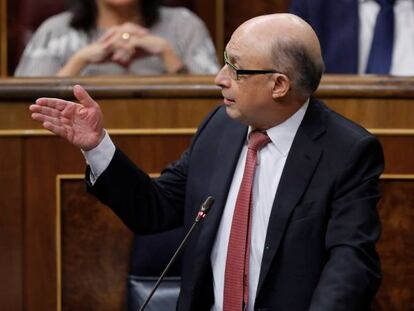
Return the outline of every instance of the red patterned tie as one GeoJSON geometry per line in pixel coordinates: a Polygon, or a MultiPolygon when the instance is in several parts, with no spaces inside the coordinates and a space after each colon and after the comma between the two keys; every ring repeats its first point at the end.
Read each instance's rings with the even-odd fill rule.
{"type": "Polygon", "coordinates": [[[248,302],[248,285],[250,242],[250,228],[252,188],[257,158],[257,152],[265,146],[271,141],[265,132],[252,131],[249,136],[248,150],[246,160],[244,172],[237,199],[233,217],[228,247],[226,263],[224,287],[224,292],[223,311],[242,311],[248,302]]]}

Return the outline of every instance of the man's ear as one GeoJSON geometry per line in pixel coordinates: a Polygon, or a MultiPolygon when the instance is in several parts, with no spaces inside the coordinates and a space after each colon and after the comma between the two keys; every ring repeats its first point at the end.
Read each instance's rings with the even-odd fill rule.
{"type": "Polygon", "coordinates": [[[284,97],[288,94],[291,89],[291,82],[289,78],[284,74],[281,74],[277,73],[272,75],[272,82],[273,86],[272,87],[272,98],[275,99],[283,98],[284,97]]]}

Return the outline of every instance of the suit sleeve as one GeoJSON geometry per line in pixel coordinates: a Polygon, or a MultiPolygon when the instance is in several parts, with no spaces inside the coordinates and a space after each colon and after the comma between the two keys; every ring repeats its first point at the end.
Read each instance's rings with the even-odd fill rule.
{"type": "MultiPolygon", "coordinates": [[[[121,150],[117,148],[109,166],[102,174],[93,185],[87,180],[87,190],[95,196],[103,203],[111,208],[124,223],[134,232],[143,234],[163,231],[177,227],[181,225],[185,195],[185,191],[188,151],[184,152],[180,160],[170,165],[157,180],[153,180],[144,172],[133,163],[121,150]]],[[[86,174],[88,177],[90,168],[88,166],[86,174]]]]}
{"type": "Polygon", "coordinates": [[[330,211],[330,216],[327,228],[325,244],[328,252],[328,258],[313,296],[310,308],[311,311],[322,310],[326,311],[333,310],[337,311],[370,310],[370,305],[379,286],[381,278],[380,263],[375,248],[375,244],[378,240],[380,235],[380,223],[377,211],[377,204],[380,198],[379,187],[379,177],[383,170],[384,164],[382,149],[378,141],[373,136],[368,136],[355,143],[349,154],[349,161],[336,180],[333,201],[330,211]]]}
{"type": "Polygon", "coordinates": [[[217,108],[202,122],[189,148],[184,152],[179,160],[171,164],[161,172],[160,178],[154,179],[137,167],[118,147],[107,169],[102,173],[93,185],[88,179],[90,175],[90,167],[86,171],[86,181],[87,191],[97,197],[101,202],[110,207],[131,230],[137,233],[146,234],[164,231],[178,227],[183,224],[187,177],[192,147],[197,141],[209,121],[218,109],[217,108]]]}

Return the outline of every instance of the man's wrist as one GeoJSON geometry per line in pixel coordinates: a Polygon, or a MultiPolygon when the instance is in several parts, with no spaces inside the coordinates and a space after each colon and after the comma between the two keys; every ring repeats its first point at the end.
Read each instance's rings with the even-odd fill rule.
{"type": "Polygon", "coordinates": [[[86,152],[94,149],[101,144],[101,143],[107,134],[106,130],[104,129],[102,129],[100,134],[96,135],[99,137],[96,143],[90,146],[81,147],[81,150],[86,152]]]}
{"type": "Polygon", "coordinates": [[[94,148],[87,151],[85,150],[81,150],[85,158],[88,165],[90,166],[92,175],[94,180],[98,178],[103,172],[107,167],[112,159],[115,153],[116,148],[107,132],[104,129],[104,136],[100,143],[94,148]]]}

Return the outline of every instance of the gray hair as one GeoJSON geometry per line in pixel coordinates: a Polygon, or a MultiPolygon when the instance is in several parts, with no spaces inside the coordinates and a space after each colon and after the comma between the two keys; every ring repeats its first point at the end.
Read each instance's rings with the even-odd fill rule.
{"type": "Polygon", "coordinates": [[[278,38],[273,44],[271,48],[271,57],[276,69],[282,73],[286,74],[290,79],[294,88],[304,96],[308,97],[315,92],[318,87],[325,68],[322,58],[316,57],[311,55],[307,47],[302,43],[288,37],[283,38],[278,38]]]}

